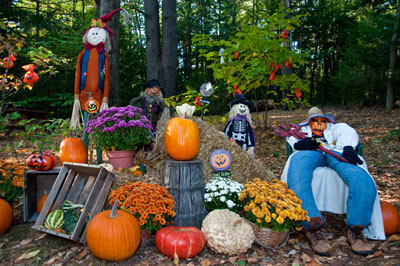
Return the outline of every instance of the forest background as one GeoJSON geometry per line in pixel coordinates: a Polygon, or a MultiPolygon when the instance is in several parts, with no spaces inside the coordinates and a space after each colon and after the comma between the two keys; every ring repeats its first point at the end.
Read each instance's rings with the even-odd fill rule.
{"type": "MultiPolygon", "coordinates": [[[[45,111],[48,117],[69,118],[72,108],[76,59],[83,47],[81,33],[91,25],[91,19],[96,19],[114,9],[122,7],[121,17],[117,13],[108,25],[114,30],[113,49],[110,53],[112,78],[111,85],[111,105],[127,105],[130,99],[139,95],[146,80],[156,77],[160,80],[170,103],[194,102],[202,83],[211,82],[214,86],[214,94],[208,98],[211,102],[207,109],[211,113],[228,112],[235,84],[248,98],[263,104],[269,99],[285,109],[292,109],[299,105],[362,106],[384,106],[391,110],[399,98],[399,67],[395,64],[400,52],[397,36],[398,32],[398,1],[364,0],[323,0],[319,1],[267,0],[191,0],[183,1],[131,0],[127,1],[105,0],[38,0],[34,1],[2,0],[0,6],[2,59],[12,53],[17,57],[14,68],[9,70],[7,89],[18,89],[17,93],[2,103],[12,102],[15,106],[45,111]],[[24,73],[22,66],[33,62],[40,77],[34,88],[11,83],[10,78],[21,78],[24,73]],[[225,49],[223,65],[220,56],[221,48],[225,49]],[[287,39],[281,34],[284,30],[288,31],[287,39]],[[296,91],[301,91],[301,97],[296,97],[296,91]]],[[[261,111],[263,105],[257,104],[261,111]]]]}

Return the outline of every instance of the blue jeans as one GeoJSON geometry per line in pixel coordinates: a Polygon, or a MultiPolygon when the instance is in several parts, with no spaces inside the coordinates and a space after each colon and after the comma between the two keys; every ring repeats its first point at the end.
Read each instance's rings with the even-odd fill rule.
{"type": "MultiPolygon", "coordinates": [[[[346,222],[349,227],[353,226],[362,225],[366,227],[370,224],[373,207],[377,191],[375,184],[372,179],[364,169],[349,163],[344,163],[339,161],[331,155],[325,154],[319,151],[304,150],[296,152],[292,157],[290,162],[287,181],[289,188],[293,190],[302,201],[302,208],[306,210],[310,218],[317,217],[323,218],[315,203],[311,186],[313,175],[313,171],[318,167],[323,166],[327,166],[336,171],[337,173],[348,187],[347,210],[346,222]]],[[[308,223],[304,224],[308,228],[308,223]]]]}

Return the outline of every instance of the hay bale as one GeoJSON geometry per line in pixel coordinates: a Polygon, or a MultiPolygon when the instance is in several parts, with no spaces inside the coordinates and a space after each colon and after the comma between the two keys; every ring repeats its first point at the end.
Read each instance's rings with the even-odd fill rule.
{"type": "MultiPolygon", "coordinates": [[[[245,183],[250,180],[256,177],[266,180],[270,180],[273,178],[273,174],[261,161],[256,160],[236,144],[229,141],[223,133],[210,124],[202,120],[198,117],[193,117],[192,119],[198,126],[200,130],[201,145],[197,159],[202,160],[203,162],[203,173],[206,181],[210,180],[214,169],[210,166],[209,159],[212,152],[217,149],[225,149],[232,155],[232,162],[229,170],[231,171],[233,179],[241,183],[245,183]]],[[[164,143],[164,130],[169,120],[169,116],[164,116],[163,114],[157,126],[157,136],[152,151],[147,153],[143,151],[139,152],[138,157],[141,157],[141,162],[145,164],[150,175],[154,176],[157,182],[161,184],[164,176],[165,168],[165,161],[171,159],[166,151],[164,143]]]]}

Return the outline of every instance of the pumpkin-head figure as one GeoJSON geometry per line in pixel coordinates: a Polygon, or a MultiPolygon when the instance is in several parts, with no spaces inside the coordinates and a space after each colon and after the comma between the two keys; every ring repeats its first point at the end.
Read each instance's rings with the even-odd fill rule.
{"type": "Polygon", "coordinates": [[[323,117],[313,117],[315,118],[311,118],[309,124],[311,128],[313,135],[320,136],[324,135],[323,134],[323,133],[327,127],[327,118],[323,117]]]}
{"type": "Polygon", "coordinates": [[[309,109],[308,114],[308,118],[304,121],[301,123],[299,123],[299,126],[304,126],[309,125],[311,129],[314,136],[318,137],[322,137],[324,132],[328,127],[328,123],[334,124],[337,122],[336,121],[333,117],[329,115],[325,115],[318,107],[313,107],[309,109]]]}

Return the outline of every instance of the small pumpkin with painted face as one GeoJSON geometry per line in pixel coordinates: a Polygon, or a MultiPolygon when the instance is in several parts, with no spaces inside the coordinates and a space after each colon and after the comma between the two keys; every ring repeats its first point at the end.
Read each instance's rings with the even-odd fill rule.
{"type": "Polygon", "coordinates": [[[29,156],[26,161],[28,167],[34,170],[39,171],[45,171],[50,170],[57,166],[57,161],[56,156],[52,155],[50,151],[44,151],[42,152],[35,152],[29,155],[29,156]]]}

